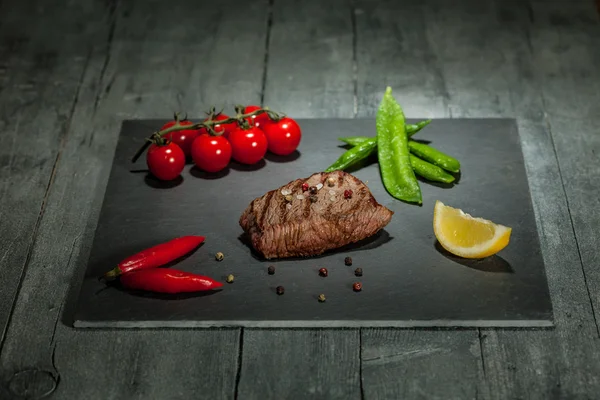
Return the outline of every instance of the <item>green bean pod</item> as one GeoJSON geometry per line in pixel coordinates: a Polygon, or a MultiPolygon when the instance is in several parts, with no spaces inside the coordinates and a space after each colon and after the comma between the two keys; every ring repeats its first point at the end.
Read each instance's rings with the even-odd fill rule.
{"type": "MultiPolygon", "coordinates": [[[[406,133],[408,137],[410,137],[421,130],[431,122],[431,118],[427,120],[424,120],[416,124],[406,125],[406,133]]],[[[352,137],[345,137],[337,138],[341,141],[354,146],[358,145],[371,138],[364,136],[354,136],[352,137]]]]}
{"type": "Polygon", "coordinates": [[[460,171],[460,162],[456,159],[428,145],[410,140],[408,145],[410,152],[422,159],[431,163],[448,171],[456,173],[460,171]]]}
{"type": "Polygon", "coordinates": [[[331,165],[324,172],[331,172],[337,170],[342,170],[346,169],[352,165],[366,158],[370,155],[374,153],[377,146],[377,141],[374,137],[372,139],[356,146],[348,150],[344,153],[331,165]]]}
{"type": "Polygon", "coordinates": [[[414,155],[410,154],[411,165],[415,173],[420,176],[430,181],[446,183],[452,183],[455,179],[455,177],[445,171],[441,168],[421,159],[414,155]]]}
{"type": "Polygon", "coordinates": [[[408,138],[406,134],[405,119],[402,109],[392,95],[392,87],[387,87],[376,116],[377,146],[378,159],[383,182],[386,189],[393,197],[408,202],[422,204],[422,198],[420,187],[411,165],[409,155],[408,138]]]}

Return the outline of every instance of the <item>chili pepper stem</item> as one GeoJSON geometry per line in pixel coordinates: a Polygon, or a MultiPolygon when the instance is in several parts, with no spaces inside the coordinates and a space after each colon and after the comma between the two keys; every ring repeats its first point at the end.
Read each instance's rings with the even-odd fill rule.
{"type": "Polygon", "coordinates": [[[101,278],[103,278],[108,281],[116,279],[120,274],[121,276],[121,270],[117,267],[105,273],[101,278]]]}

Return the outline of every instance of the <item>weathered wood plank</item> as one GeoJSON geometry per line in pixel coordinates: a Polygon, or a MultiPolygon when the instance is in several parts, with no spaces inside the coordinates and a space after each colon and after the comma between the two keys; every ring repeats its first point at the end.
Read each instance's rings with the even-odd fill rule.
{"type": "Polygon", "coordinates": [[[480,345],[476,330],[420,330],[369,329],[363,330],[362,367],[363,383],[365,398],[398,399],[416,398],[431,399],[478,399],[483,373],[480,345]]]}
{"type": "MultiPolygon", "coordinates": [[[[543,117],[544,109],[548,111],[548,102],[544,102],[546,85],[540,78],[540,72],[548,68],[557,68],[565,73],[570,69],[565,63],[566,58],[547,50],[556,47],[554,42],[545,36],[541,41],[538,36],[553,32],[558,28],[545,13],[551,5],[545,3],[530,7],[522,2],[495,1],[495,18],[489,17],[487,28],[479,32],[479,37],[488,44],[480,53],[480,59],[488,60],[497,57],[494,91],[500,98],[500,104],[510,101],[510,107],[497,109],[501,115],[514,115],[520,118],[519,127],[535,210],[554,308],[556,329],[552,331],[526,331],[482,330],[482,343],[487,381],[493,398],[575,398],[588,396],[598,390],[598,368],[597,333],[586,287],[586,282],[577,253],[577,243],[573,235],[568,206],[562,186],[560,170],[554,152],[553,129],[543,117]]],[[[573,15],[581,15],[575,5],[557,5],[558,14],[568,19],[573,15]]],[[[462,89],[477,92],[489,79],[482,73],[478,83],[462,89]]],[[[579,17],[563,25],[566,31],[571,32],[579,30],[579,17]]],[[[579,68],[595,68],[580,57],[572,62],[579,68]]],[[[486,71],[475,60],[470,64],[479,71],[486,71]]],[[[568,102],[569,96],[561,90],[559,100],[568,102]]],[[[557,74],[552,82],[563,82],[565,78],[557,74]]],[[[480,102],[476,98],[470,101],[482,104],[486,96],[482,93],[480,102]]]]}
{"type": "Polygon", "coordinates": [[[296,399],[312,398],[327,399],[361,399],[359,331],[355,329],[349,330],[253,330],[245,329],[244,334],[244,344],[241,377],[238,393],[240,399],[265,399],[269,398],[296,399]]]}
{"type": "Polygon", "coordinates": [[[30,262],[30,267],[22,286],[0,359],[3,383],[7,383],[15,372],[30,368],[48,371],[59,382],[57,390],[60,398],[78,398],[82,393],[107,394],[104,398],[119,399],[161,397],[195,399],[199,393],[210,398],[230,398],[234,396],[240,334],[239,330],[179,331],[158,330],[78,332],[60,322],[61,315],[69,316],[71,310],[62,311],[70,285],[74,284],[70,298],[75,295],[84,270],[75,268],[83,264],[88,256],[121,119],[169,117],[173,111],[181,109],[197,115],[211,105],[260,101],[260,95],[266,22],[263,2],[222,2],[217,5],[199,2],[173,3],[140,1],[117,4],[111,16],[95,33],[95,45],[81,86],[81,90],[47,202],[30,262]],[[220,50],[209,58],[201,56],[214,44],[225,47],[234,35],[238,41],[233,49],[243,48],[251,54],[244,64],[230,62],[233,56],[220,50]],[[170,18],[177,23],[164,23],[170,18]]]}
{"type": "MultiPolygon", "coordinates": [[[[430,17],[421,3],[388,1],[380,2],[360,1],[356,3],[358,100],[358,117],[375,116],[386,85],[392,86],[396,97],[410,118],[433,117],[450,117],[448,103],[451,99],[448,90],[449,83],[443,74],[442,67],[430,38],[428,22],[430,17]]],[[[477,329],[457,330],[375,330],[362,330],[362,378],[365,398],[476,398],[482,389],[483,368],[477,329]]]]}
{"type": "Polygon", "coordinates": [[[310,0],[279,1],[274,0],[273,15],[268,54],[264,103],[275,110],[282,111],[299,118],[336,117],[353,117],[353,65],[351,12],[347,1],[337,0],[328,2],[326,6],[322,1],[310,0]]]}
{"type": "MultiPolygon", "coordinates": [[[[268,53],[267,77],[263,104],[294,117],[351,117],[353,113],[352,36],[351,12],[347,2],[342,0],[328,3],[326,13],[323,8],[323,3],[316,0],[288,2],[275,0],[268,53]]],[[[347,399],[360,398],[359,330],[245,330],[243,354],[238,394],[241,399],[261,399],[275,396],[279,398],[310,398],[347,399]]]]}
{"type": "Polygon", "coordinates": [[[64,147],[64,139],[70,123],[73,106],[78,94],[81,78],[88,61],[87,27],[72,20],[71,16],[77,12],[83,18],[90,18],[85,2],[63,7],[60,1],[47,1],[45,5],[61,9],[53,16],[53,21],[62,26],[60,31],[48,30],[43,22],[49,17],[35,1],[7,1],[1,6],[2,24],[0,28],[0,130],[3,134],[3,144],[0,148],[0,239],[1,245],[0,254],[0,346],[4,339],[5,330],[23,272],[27,265],[40,217],[44,213],[48,186],[54,175],[60,149],[64,147]]]}
{"type": "Polygon", "coordinates": [[[354,3],[354,16],[356,28],[357,90],[357,110],[359,117],[374,116],[386,87],[391,86],[398,101],[402,104],[405,114],[411,118],[428,117],[449,117],[447,83],[442,75],[436,54],[428,39],[427,24],[428,16],[419,2],[379,1],[360,0],[354,3]]]}

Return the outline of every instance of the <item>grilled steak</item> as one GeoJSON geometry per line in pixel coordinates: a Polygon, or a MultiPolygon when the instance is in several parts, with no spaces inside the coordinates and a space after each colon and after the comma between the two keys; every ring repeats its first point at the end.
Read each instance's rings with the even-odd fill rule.
{"type": "Polygon", "coordinates": [[[252,246],[267,259],[299,256],[303,257],[322,254],[326,251],[359,241],[375,234],[391,221],[393,212],[376,201],[365,184],[355,177],[342,171],[336,171],[331,173],[316,173],[305,179],[297,179],[252,201],[243,213],[239,222],[242,228],[249,236],[252,246]]]}

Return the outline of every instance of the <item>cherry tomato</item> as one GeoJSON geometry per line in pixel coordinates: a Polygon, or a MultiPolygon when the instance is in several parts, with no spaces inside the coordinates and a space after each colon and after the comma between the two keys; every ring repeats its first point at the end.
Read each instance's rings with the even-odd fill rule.
{"type": "MultiPolygon", "coordinates": [[[[199,133],[199,130],[182,130],[180,131],[176,131],[165,135],[164,138],[174,143],[180,147],[183,151],[187,159],[191,156],[191,147],[192,143],[199,133]]],[[[164,125],[161,129],[162,130],[166,129],[175,125],[175,121],[170,121],[164,125]]],[[[184,120],[185,121],[180,121],[180,125],[184,126],[193,125],[192,121],[184,120]]]]}
{"type": "Polygon", "coordinates": [[[182,149],[177,145],[172,142],[162,145],[152,144],[149,148],[147,154],[147,164],[150,171],[156,178],[167,181],[172,180],[179,176],[185,166],[185,155],[182,149]]]}
{"type": "Polygon", "coordinates": [[[296,121],[287,117],[285,117],[277,122],[273,121],[262,128],[267,138],[268,144],[268,150],[273,153],[279,155],[288,155],[295,151],[301,140],[301,130],[296,121]]]}
{"type": "Polygon", "coordinates": [[[266,137],[263,131],[256,127],[251,127],[246,130],[239,128],[234,131],[229,135],[229,139],[232,149],[232,158],[237,161],[244,164],[252,164],[256,163],[262,159],[266,153],[268,145],[266,137]]]}
{"type": "MultiPolygon", "coordinates": [[[[266,112],[261,114],[255,115],[247,119],[251,126],[259,127],[262,129],[264,125],[268,124],[271,120],[266,112]]],[[[244,108],[243,113],[247,114],[257,110],[261,108],[261,107],[254,105],[249,105],[244,108]]]]}
{"type": "Polygon", "coordinates": [[[232,148],[228,140],[222,136],[213,136],[206,134],[202,134],[195,139],[191,149],[192,157],[196,166],[201,169],[208,172],[218,172],[227,166],[231,158],[232,148]]]}
{"type": "MultiPolygon", "coordinates": [[[[227,138],[231,132],[238,128],[236,122],[232,122],[225,124],[217,124],[213,126],[213,130],[218,133],[223,132],[221,135],[227,138]]],[[[229,118],[226,114],[219,114],[213,118],[217,121],[225,120],[229,118]]],[[[200,131],[200,134],[208,134],[207,130],[203,127],[200,131]]],[[[205,122],[208,121],[208,118],[203,121],[205,122]]]]}

